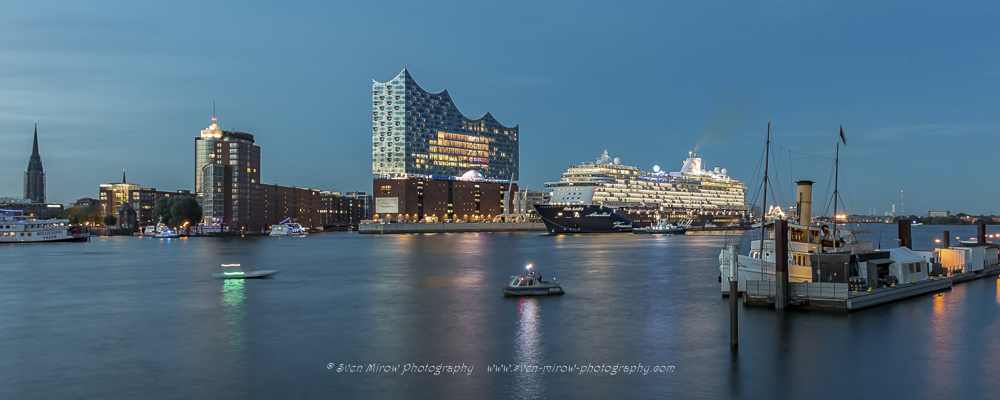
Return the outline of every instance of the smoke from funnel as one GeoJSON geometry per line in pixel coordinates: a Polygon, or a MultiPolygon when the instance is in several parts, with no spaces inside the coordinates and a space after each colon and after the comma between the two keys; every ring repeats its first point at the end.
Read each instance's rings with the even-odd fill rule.
{"type": "Polygon", "coordinates": [[[754,104],[749,93],[730,93],[718,92],[713,95],[712,106],[708,121],[705,126],[704,133],[694,148],[695,152],[708,145],[728,142],[737,132],[741,126],[748,122],[753,112],[754,104]]]}

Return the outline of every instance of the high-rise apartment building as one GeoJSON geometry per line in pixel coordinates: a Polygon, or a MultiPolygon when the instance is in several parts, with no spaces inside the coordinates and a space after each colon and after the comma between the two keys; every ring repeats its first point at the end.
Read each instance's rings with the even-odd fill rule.
{"type": "Polygon", "coordinates": [[[246,228],[251,219],[251,186],[260,183],[260,147],[255,145],[253,135],[245,132],[221,130],[213,117],[213,123],[195,138],[196,155],[195,176],[195,194],[203,208],[204,220],[207,224],[230,226],[236,228],[246,228]]]}
{"type": "Polygon", "coordinates": [[[260,183],[260,147],[255,144],[253,135],[244,132],[220,130],[214,117],[211,126],[201,131],[201,135],[195,139],[196,151],[195,180],[196,193],[203,210],[203,226],[219,226],[250,233],[261,233],[287,218],[308,228],[321,229],[328,227],[336,228],[356,225],[366,216],[364,207],[371,205],[371,197],[360,193],[355,197],[345,197],[313,189],[282,186],[260,183]]]}
{"type": "Polygon", "coordinates": [[[45,203],[46,197],[45,176],[39,152],[37,129],[36,123],[34,133],[33,150],[29,159],[29,163],[24,178],[24,198],[30,200],[35,203],[45,203]]]}
{"type": "Polygon", "coordinates": [[[421,88],[404,68],[398,75],[386,82],[372,81],[373,123],[372,172],[385,179],[399,176],[450,177],[461,176],[469,170],[478,171],[486,180],[518,181],[519,148],[518,144],[519,126],[508,127],[500,123],[489,112],[472,118],[462,115],[446,90],[432,94],[421,88]]]}

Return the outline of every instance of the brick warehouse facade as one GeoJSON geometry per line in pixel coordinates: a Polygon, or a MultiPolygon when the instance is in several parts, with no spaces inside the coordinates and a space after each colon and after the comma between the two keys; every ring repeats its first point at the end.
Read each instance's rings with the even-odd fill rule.
{"type": "Polygon", "coordinates": [[[400,220],[411,221],[446,222],[463,221],[467,222],[480,221],[496,221],[503,212],[503,197],[508,188],[515,194],[518,189],[517,184],[497,183],[495,182],[414,178],[406,179],[373,179],[373,189],[376,209],[374,219],[396,221],[400,220]]]}
{"type": "Polygon", "coordinates": [[[363,220],[369,218],[370,196],[355,191],[344,197],[341,193],[260,183],[261,148],[256,145],[254,136],[246,132],[221,130],[213,116],[211,125],[202,131],[195,139],[195,195],[203,208],[204,219],[203,226],[222,226],[250,233],[259,233],[288,218],[308,228],[323,229],[329,228],[336,229],[357,225],[363,220]]]}

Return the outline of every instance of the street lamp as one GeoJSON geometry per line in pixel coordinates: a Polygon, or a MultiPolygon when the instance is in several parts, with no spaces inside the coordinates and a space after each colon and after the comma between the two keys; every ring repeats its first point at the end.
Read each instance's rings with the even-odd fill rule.
{"type": "MultiPolygon", "coordinates": [[[[943,263],[941,263],[942,256],[942,249],[939,245],[938,251],[939,249],[937,256],[938,263],[940,263],[943,265],[943,263]]],[[[935,243],[941,244],[940,243],[942,242],[941,239],[935,239],[935,243]]]]}

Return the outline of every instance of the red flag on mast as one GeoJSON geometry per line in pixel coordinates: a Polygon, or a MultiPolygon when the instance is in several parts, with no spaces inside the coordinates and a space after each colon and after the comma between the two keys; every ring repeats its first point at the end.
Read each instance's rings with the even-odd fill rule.
{"type": "Polygon", "coordinates": [[[846,140],[843,131],[842,125],[841,124],[840,131],[840,137],[845,145],[846,145],[846,140]]]}

